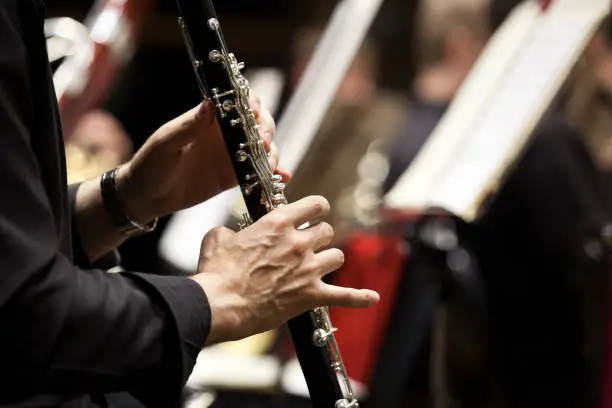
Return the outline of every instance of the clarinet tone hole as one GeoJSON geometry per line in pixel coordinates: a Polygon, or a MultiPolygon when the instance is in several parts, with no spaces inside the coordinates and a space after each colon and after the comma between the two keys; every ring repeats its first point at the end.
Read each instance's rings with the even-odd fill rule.
{"type": "Polygon", "coordinates": [[[222,60],[222,54],[217,50],[212,50],[209,54],[209,58],[211,62],[218,62],[222,60]]]}
{"type": "Polygon", "coordinates": [[[328,342],[329,337],[328,333],[324,330],[320,328],[316,329],[313,335],[313,342],[315,346],[320,347],[325,347],[328,342]]]}
{"type": "Polygon", "coordinates": [[[233,104],[231,100],[225,100],[224,102],[223,100],[222,106],[225,111],[228,112],[232,111],[236,106],[237,105],[233,104]]]}
{"type": "Polygon", "coordinates": [[[210,30],[216,31],[219,29],[220,25],[218,20],[214,18],[212,18],[208,20],[208,26],[210,30]]]}
{"type": "Polygon", "coordinates": [[[236,157],[237,161],[242,162],[246,161],[248,159],[248,155],[245,151],[241,150],[240,150],[236,152],[236,157]]]}

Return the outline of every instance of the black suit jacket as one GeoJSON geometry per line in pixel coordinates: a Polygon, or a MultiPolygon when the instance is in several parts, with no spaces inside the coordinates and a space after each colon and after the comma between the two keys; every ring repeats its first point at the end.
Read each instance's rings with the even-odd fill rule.
{"type": "Polygon", "coordinates": [[[134,273],[110,274],[92,268],[80,247],[76,229],[71,227],[71,204],[79,186],[67,189],[61,130],[43,30],[44,6],[40,0],[0,0],[0,371],[0,406],[48,407],[104,405],[102,393],[128,391],[149,406],[170,407],[178,405],[182,388],[206,339],[210,326],[210,308],[205,294],[194,281],[182,278],[150,276],[134,273]]]}

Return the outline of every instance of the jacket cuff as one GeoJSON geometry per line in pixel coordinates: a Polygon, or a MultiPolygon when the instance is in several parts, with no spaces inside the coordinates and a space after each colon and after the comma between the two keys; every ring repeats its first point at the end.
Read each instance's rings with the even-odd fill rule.
{"type": "Polygon", "coordinates": [[[210,331],[212,318],[210,304],[206,294],[197,282],[189,278],[173,276],[163,276],[130,272],[129,274],[142,280],[153,286],[165,302],[170,310],[175,322],[177,331],[179,344],[172,345],[177,349],[181,350],[180,360],[182,364],[182,379],[181,388],[185,385],[195,365],[198,355],[204,347],[210,331]]]}

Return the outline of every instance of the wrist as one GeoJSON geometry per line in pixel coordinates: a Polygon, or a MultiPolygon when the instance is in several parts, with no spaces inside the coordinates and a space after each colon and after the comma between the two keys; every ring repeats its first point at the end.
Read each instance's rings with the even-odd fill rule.
{"type": "Polygon", "coordinates": [[[210,346],[218,343],[238,340],[249,335],[248,328],[245,327],[245,322],[249,320],[243,318],[246,303],[237,295],[226,289],[227,285],[221,277],[215,274],[200,273],[189,278],[197,282],[204,291],[209,301],[211,312],[211,328],[206,342],[206,346],[210,346]]]}
{"type": "Polygon", "coordinates": [[[100,180],[100,192],[102,197],[102,201],[107,214],[115,227],[125,236],[129,237],[145,233],[152,232],[156,227],[157,223],[157,219],[153,218],[151,222],[147,222],[148,216],[146,211],[139,210],[140,206],[135,206],[139,201],[134,198],[138,197],[130,192],[129,184],[130,176],[129,166],[121,166],[108,171],[103,174],[100,180]]]}
{"type": "Polygon", "coordinates": [[[118,198],[123,205],[126,216],[130,219],[142,225],[147,225],[153,222],[158,216],[157,212],[154,210],[155,206],[148,202],[142,195],[138,193],[137,189],[132,187],[133,183],[132,179],[130,161],[118,167],[116,186],[118,198]]]}

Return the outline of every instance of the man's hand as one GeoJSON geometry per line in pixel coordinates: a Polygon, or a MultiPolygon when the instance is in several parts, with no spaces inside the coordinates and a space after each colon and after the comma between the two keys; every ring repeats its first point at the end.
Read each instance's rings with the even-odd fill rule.
{"type": "MultiPolygon", "coordinates": [[[[145,144],[128,163],[120,168],[117,184],[119,195],[128,216],[133,220],[145,225],[154,219],[200,203],[217,194],[234,186],[237,182],[216,116],[214,107],[209,104],[202,104],[161,127],[145,144]]],[[[100,191],[100,179],[87,180],[78,188],[76,208],[76,222],[84,249],[92,262],[122,243],[126,239],[112,222],[104,208],[100,191]]],[[[266,149],[271,167],[287,181],[291,175],[277,168],[278,160],[278,150],[272,142],[275,129],[274,121],[270,114],[261,104],[257,97],[252,97],[250,102],[266,149]]]]}
{"type": "MultiPolygon", "coordinates": [[[[119,191],[129,216],[137,221],[145,223],[156,217],[163,216],[200,203],[223,191],[235,186],[237,182],[216,116],[215,107],[208,103],[204,103],[164,125],[154,133],[128,164],[122,167],[119,174],[119,191]]],[[[275,170],[278,163],[278,151],[272,142],[275,129],[274,120],[258,99],[254,96],[250,102],[260,128],[260,134],[269,153],[271,166],[275,170]]],[[[291,176],[279,169],[276,173],[286,178],[291,176]]]]}
{"type": "Polygon", "coordinates": [[[237,233],[224,228],[213,229],[203,240],[198,272],[192,279],[198,282],[207,293],[212,309],[212,328],[207,344],[236,340],[275,328],[290,319],[317,306],[368,307],[378,302],[379,296],[376,292],[338,287],[323,283],[321,278],[340,267],[344,261],[344,254],[339,249],[322,249],[333,240],[333,228],[325,222],[305,230],[297,230],[298,226],[328,214],[330,205],[323,197],[311,196],[273,211],[249,227],[237,233]]]}

